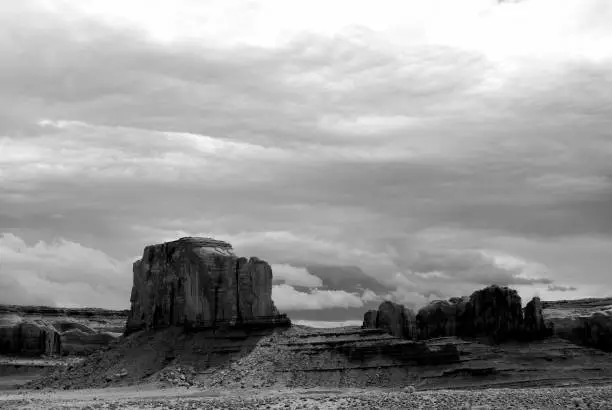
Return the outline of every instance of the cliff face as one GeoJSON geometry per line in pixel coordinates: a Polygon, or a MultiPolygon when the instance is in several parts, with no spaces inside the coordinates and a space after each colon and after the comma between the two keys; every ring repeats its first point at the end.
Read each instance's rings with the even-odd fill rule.
{"type": "Polygon", "coordinates": [[[526,337],[532,339],[536,339],[552,335],[552,329],[546,326],[543,315],[542,303],[539,297],[534,297],[526,306],[524,310],[524,316],[523,331],[526,337]]]}
{"type": "Polygon", "coordinates": [[[278,313],[271,299],[272,283],[272,271],[269,264],[256,258],[249,259],[236,257],[230,244],[209,238],[182,238],[175,241],[146,247],[141,260],[135,262],[133,268],[134,280],[131,298],[131,307],[126,326],[127,332],[145,328],[161,328],[173,325],[201,327],[216,326],[222,324],[236,325],[250,323],[287,324],[288,320],[278,313]]]}

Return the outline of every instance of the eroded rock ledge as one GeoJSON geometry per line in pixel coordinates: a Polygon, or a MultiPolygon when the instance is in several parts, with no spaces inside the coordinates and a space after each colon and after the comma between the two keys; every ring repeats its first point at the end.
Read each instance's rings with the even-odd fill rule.
{"type": "Polygon", "coordinates": [[[285,326],[290,324],[289,319],[278,312],[272,300],[272,270],[268,263],[255,257],[247,258],[237,257],[229,243],[209,238],[185,237],[174,241],[145,247],[142,258],[133,264],[133,285],[131,297],[131,307],[126,326],[126,332],[132,332],[136,330],[162,328],[170,326],[183,326],[187,328],[205,328],[223,326],[285,326]]]}

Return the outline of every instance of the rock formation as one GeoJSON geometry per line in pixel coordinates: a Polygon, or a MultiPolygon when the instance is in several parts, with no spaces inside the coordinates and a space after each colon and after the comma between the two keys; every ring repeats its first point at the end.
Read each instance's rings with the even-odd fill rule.
{"type": "Polygon", "coordinates": [[[145,247],[142,259],[135,262],[133,266],[133,285],[131,297],[131,308],[125,330],[129,332],[140,329],[162,328],[173,325],[178,325],[188,327],[215,327],[219,325],[263,324],[272,325],[285,325],[289,323],[287,317],[279,314],[271,298],[272,280],[272,271],[269,264],[257,258],[246,259],[236,257],[229,243],[208,238],[197,238],[187,237],[175,241],[145,247]]]}
{"type": "Polygon", "coordinates": [[[362,328],[366,329],[370,328],[373,329],[377,327],[377,323],[378,311],[376,310],[369,310],[364,314],[364,318],[362,328]]]}
{"type": "Polygon", "coordinates": [[[539,297],[535,297],[529,302],[528,302],[524,310],[524,315],[522,337],[525,339],[538,339],[552,335],[552,329],[547,327],[544,320],[541,301],[539,297]]]}
{"type": "Polygon", "coordinates": [[[413,312],[402,305],[387,301],[381,303],[377,311],[369,311],[364,316],[363,328],[377,328],[386,330],[390,334],[397,337],[405,339],[417,339],[416,317],[413,312]]]}
{"type": "Polygon", "coordinates": [[[527,304],[524,317],[520,297],[516,291],[507,287],[501,287],[493,285],[476,291],[469,297],[451,298],[447,301],[442,300],[434,301],[419,310],[414,321],[405,319],[402,312],[408,311],[403,306],[390,302],[383,302],[377,311],[369,311],[364,316],[363,328],[378,328],[387,330],[390,334],[408,339],[422,340],[450,336],[487,338],[497,343],[511,339],[528,340],[539,339],[550,335],[550,329],[545,326],[542,314],[542,305],[537,297],[527,304]],[[410,327],[413,322],[414,328],[410,327]]]}
{"type": "Polygon", "coordinates": [[[12,313],[0,315],[0,354],[5,354],[21,356],[87,355],[107,345],[112,341],[116,339],[116,335],[109,332],[98,332],[82,324],[68,320],[58,320],[51,322],[45,319],[25,317],[12,313]]]}
{"type": "Polygon", "coordinates": [[[25,319],[17,315],[5,315],[0,320],[0,353],[5,354],[30,356],[47,355],[53,355],[60,353],[60,334],[50,325],[42,320],[37,320],[25,319]]]}
{"type": "Polygon", "coordinates": [[[465,297],[462,298],[452,298],[447,301],[440,300],[432,302],[418,311],[416,318],[418,333],[420,339],[426,339],[440,337],[461,335],[463,332],[462,323],[469,298],[465,297]]]}
{"type": "Polygon", "coordinates": [[[86,355],[109,344],[124,332],[127,311],[112,311],[88,308],[80,309],[70,309],[35,306],[0,305],[0,354],[6,354],[18,356],[61,355],[86,355]]]}
{"type": "Polygon", "coordinates": [[[489,337],[495,342],[501,342],[519,336],[522,330],[523,318],[521,298],[516,291],[507,287],[501,287],[495,285],[476,291],[470,296],[470,300],[467,304],[462,326],[466,335],[477,337],[489,337]]]}

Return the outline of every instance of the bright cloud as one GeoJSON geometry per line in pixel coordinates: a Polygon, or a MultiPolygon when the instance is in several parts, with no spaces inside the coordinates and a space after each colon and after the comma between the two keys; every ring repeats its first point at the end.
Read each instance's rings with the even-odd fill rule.
{"type": "Polygon", "coordinates": [[[274,285],[272,291],[272,296],[277,307],[282,310],[317,310],[335,308],[359,308],[363,306],[363,302],[358,295],[339,290],[322,290],[316,289],[309,292],[300,292],[291,286],[283,284],[284,285],[274,285]]]}
{"type": "Polygon", "coordinates": [[[130,269],[131,261],[118,261],[99,251],[62,239],[49,243],[41,241],[31,246],[27,244],[20,238],[11,234],[3,234],[0,238],[0,279],[3,283],[0,303],[23,304],[34,304],[47,303],[60,306],[80,306],[114,308],[126,308],[132,281],[130,269]]]}
{"type": "Polygon", "coordinates": [[[271,266],[273,273],[273,278],[275,282],[280,281],[288,285],[315,288],[321,287],[324,284],[320,278],[309,273],[307,269],[303,268],[299,268],[286,264],[272,264],[271,266]]]}

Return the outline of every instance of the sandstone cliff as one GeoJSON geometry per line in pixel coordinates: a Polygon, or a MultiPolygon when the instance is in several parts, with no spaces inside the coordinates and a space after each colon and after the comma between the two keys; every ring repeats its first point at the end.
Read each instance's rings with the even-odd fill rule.
{"type": "Polygon", "coordinates": [[[269,264],[257,258],[236,258],[230,243],[208,238],[198,238],[186,237],[175,241],[145,247],[142,259],[135,262],[133,268],[133,285],[131,297],[131,307],[126,326],[127,332],[145,328],[161,328],[173,325],[178,325],[188,327],[215,327],[219,325],[239,325],[243,324],[284,325],[289,323],[287,317],[279,314],[271,298],[272,284],[272,271],[269,264]]]}

